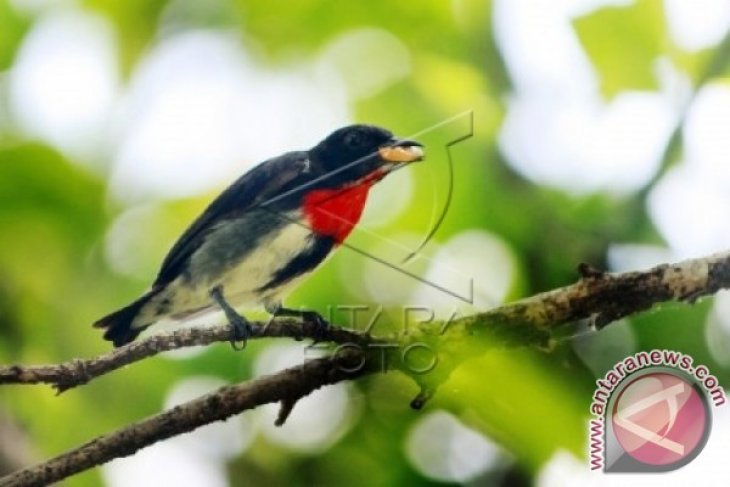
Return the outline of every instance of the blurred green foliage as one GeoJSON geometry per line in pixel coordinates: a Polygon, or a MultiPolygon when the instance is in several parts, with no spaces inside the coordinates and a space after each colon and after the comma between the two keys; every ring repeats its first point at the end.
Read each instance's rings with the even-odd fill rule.
{"type": "Polygon", "coordinates": [[[0,37],[0,71],[4,70],[9,68],[14,58],[15,53],[23,36],[30,24],[30,21],[17,14],[11,7],[8,0],[2,0],[0,3],[0,30],[3,34],[0,37]]]}
{"type": "MultiPolygon", "coordinates": [[[[582,261],[605,266],[607,248],[613,242],[662,243],[644,209],[646,192],[621,196],[600,193],[578,196],[533,184],[511,170],[497,149],[496,139],[511,84],[493,37],[490,2],[480,0],[405,2],[302,2],[216,1],[203,8],[193,2],[85,0],[84,7],[109,19],[116,31],[120,66],[127,77],[159,37],[160,20],[168,8],[189,28],[234,28],[259,62],[275,66],[293,61],[307,62],[335,38],[355,28],[376,26],[394,34],[408,47],[413,58],[412,77],[354,104],[356,119],[384,124],[400,133],[413,132],[468,108],[475,109],[475,137],[454,148],[455,165],[453,202],[435,241],[444,242],[464,229],[481,228],[502,238],[514,254],[518,271],[509,299],[567,284],[576,278],[575,265],[582,261]]],[[[118,276],[104,257],[104,237],[124,208],[107,194],[109,160],[99,160],[100,171],[92,172],[41,143],[17,140],[17,135],[0,135],[0,363],[49,363],[106,352],[109,347],[89,325],[95,318],[137,296],[151,281],[157,264],[176,236],[213,196],[151,203],[158,212],[137,244],[148,271],[145,277],[118,276]]],[[[551,354],[529,350],[490,351],[458,368],[427,407],[448,409],[468,425],[500,443],[511,454],[518,477],[529,480],[557,450],[564,449],[580,456],[585,450],[587,413],[594,377],[565,341],[551,354]]],[[[0,392],[0,414],[7,413],[25,428],[41,459],[160,410],[168,390],[180,378],[203,373],[234,382],[248,379],[254,359],[268,344],[252,343],[244,354],[231,353],[225,345],[213,346],[200,355],[180,361],[157,356],[57,397],[46,387],[4,387],[0,392]]],[[[404,438],[423,413],[411,411],[407,405],[417,391],[415,385],[394,373],[359,381],[360,411],[353,426],[329,449],[312,455],[293,453],[259,438],[248,452],[229,466],[232,484],[302,485],[306,484],[395,485],[430,482],[405,459],[404,438]]],[[[641,0],[631,6],[600,9],[576,21],[575,29],[600,76],[603,93],[608,98],[623,90],[656,89],[653,60],[659,55],[671,56],[697,81],[713,52],[686,53],[670,43],[660,2],[641,0]]],[[[730,371],[714,362],[705,344],[702,326],[710,304],[696,306],[666,306],[631,320],[641,348],[664,347],[691,353],[728,383],[730,371]]],[[[322,269],[289,302],[323,309],[330,303],[352,303],[353,296],[337,283],[340,263],[356,257],[343,250],[322,269]]],[[[13,11],[8,0],[0,0],[0,75],[11,67],[22,38],[38,17],[13,11]]],[[[431,215],[414,207],[380,232],[424,229],[431,215]]],[[[446,177],[443,164],[430,173],[414,169],[415,188],[428,187],[434,178],[446,177]]],[[[67,486],[99,485],[98,470],[69,479],[67,486]]]]}
{"type": "Polygon", "coordinates": [[[640,0],[627,7],[607,8],[598,15],[588,16],[578,20],[575,24],[577,32],[585,49],[602,75],[602,90],[608,97],[626,89],[653,89],[657,87],[655,67],[652,61],[661,55],[666,55],[668,50],[668,41],[662,3],[652,0],[640,0]]]}

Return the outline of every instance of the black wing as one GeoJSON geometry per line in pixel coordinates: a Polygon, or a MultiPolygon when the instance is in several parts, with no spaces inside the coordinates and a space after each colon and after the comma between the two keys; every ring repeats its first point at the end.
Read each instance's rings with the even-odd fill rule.
{"type": "Polygon", "coordinates": [[[237,215],[250,208],[267,202],[288,191],[295,189],[305,181],[309,163],[306,152],[290,152],[262,163],[243,175],[219,195],[187,229],[173,246],[164,260],[153,287],[163,286],[178,277],[190,257],[204,241],[206,233],[219,222],[237,215]]]}

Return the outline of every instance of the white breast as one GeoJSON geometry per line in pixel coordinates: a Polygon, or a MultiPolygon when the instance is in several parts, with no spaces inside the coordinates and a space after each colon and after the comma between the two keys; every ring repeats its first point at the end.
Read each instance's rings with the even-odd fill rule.
{"type": "Polygon", "coordinates": [[[265,241],[228,272],[224,274],[214,286],[219,284],[223,286],[224,294],[232,303],[241,305],[258,303],[263,298],[257,294],[256,290],[267,284],[275,273],[311,244],[311,230],[304,225],[293,222],[284,226],[281,230],[265,241]]]}
{"type": "MultiPolygon", "coordinates": [[[[282,226],[265,239],[258,241],[256,247],[231,265],[222,267],[220,272],[204,275],[204,271],[210,268],[205,260],[198,263],[197,279],[191,281],[183,275],[173,281],[146,306],[139,318],[141,323],[149,324],[160,318],[160,302],[167,302],[164,313],[176,319],[186,319],[215,306],[209,294],[214,287],[222,286],[224,296],[229,303],[237,307],[249,307],[258,306],[267,301],[279,299],[300,282],[305,275],[298,276],[277,289],[271,289],[262,295],[258,290],[270,282],[275,273],[312,244],[310,228],[291,217],[288,224],[282,226]]],[[[235,229],[225,229],[235,236],[235,229]]]]}

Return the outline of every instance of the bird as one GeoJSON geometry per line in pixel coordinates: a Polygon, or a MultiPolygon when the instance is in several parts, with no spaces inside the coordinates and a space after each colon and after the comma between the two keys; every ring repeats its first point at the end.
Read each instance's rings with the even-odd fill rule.
{"type": "Polygon", "coordinates": [[[292,151],[264,161],[242,175],[213,200],[182,234],[164,258],[156,278],[149,289],[136,300],[96,321],[93,326],[104,330],[103,338],[120,347],[136,339],[141,332],[164,318],[181,321],[215,310],[222,310],[232,328],[230,342],[235,349],[243,348],[252,331],[251,323],[235,309],[262,307],[272,316],[295,316],[321,327],[329,326],[323,316],[314,310],[297,310],[283,307],[283,299],[343,244],[361,217],[371,188],[394,170],[424,158],[424,146],[417,141],[395,137],[391,131],[374,125],[354,124],[334,131],[309,150],[292,151]]]}

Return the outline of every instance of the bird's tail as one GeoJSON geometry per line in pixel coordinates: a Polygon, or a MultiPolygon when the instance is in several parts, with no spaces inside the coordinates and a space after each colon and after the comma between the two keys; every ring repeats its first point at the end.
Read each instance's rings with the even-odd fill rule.
{"type": "Polygon", "coordinates": [[[106,329],[103,338],[107,340],[112,341],[115,347],[119,347],[132,341],[148,326],[133,326],[133,322],[138,315],[142,307],[157,293],[150,291],[135,301],[128,305],[103,317],[94,323],[92,327],[106,329]]]}

